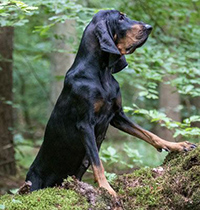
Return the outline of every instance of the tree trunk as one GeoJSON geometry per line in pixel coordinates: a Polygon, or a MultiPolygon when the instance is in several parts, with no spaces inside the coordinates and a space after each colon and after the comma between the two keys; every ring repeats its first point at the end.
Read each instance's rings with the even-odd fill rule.
{"type": "Polygon", "coordinates": [[[12,93],[12,61],[13,43],[14,27],[1,27],[0,30],[0,175],[4,176],[7,175],[13,175],[16,173],[16,169],[14,156],[13,137],[12,130],[13,126],[12,93]]]}
{"type": "MultiPolygon", "coordinates": [[[[160,83],[160,88],[159,95],[160,93],[159,99],[160,99],[159,103],[160,109],[164,110],[165,114],[170,118],[176,121],[179,121],[180,123],[181,119],[180,112],[177,110],[179,105],[180,105],[180,96],[175,87],[170,86],[172,85],[162,83],[161,85],[160,83]]],[[[168,129],[164,127],[160,127],[158,130],[158,134],[160,137],[170,141],[174,141],[173,134],[173,132],[168,129]]],[[[167,82],[168,80],[172,80],[176,78],[176,75],[171,75],[169,79],[169,77],[164,77],[164,82],[167,82]]]]}
{"type": "MultiPolygon", "coordinates": [[[[51,69],[52,74],[51,95],[51,102],[55,103],[57,99],[60,94],[63,87],[63,83],[64,77],[66,73],[71,66],[74,60],[75,56],[72,52],[74,49],[73,45],[76,40],[76,36],[75,21],[73,20],[66,20],[65,23],[60,23],[56,24],[55,31],[54,30],[56,39],[54,41],[54,46],[55,52],[51,54],[52,71],[51,69]],[[72,40],[73,44],[68,42],[70,41],[68,40],[72,40]]],[[[54,105],[54,104],[52,104],[51,103],[51,111],[54,105]]]]}

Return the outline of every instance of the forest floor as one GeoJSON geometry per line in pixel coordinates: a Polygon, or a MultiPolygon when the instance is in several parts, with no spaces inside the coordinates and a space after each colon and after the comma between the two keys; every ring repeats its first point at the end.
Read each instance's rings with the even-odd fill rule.
{"type": "Polygon", "coordinates": [[[155,168],[142,168],[133,172],[134,173],[118,176],[111,184],[119,196],[117,199],[112,198],[104,189],[99,189],[86,183],[77,181],[76,179],[70,178],[64,182],[62,187],[50,188],[33,192],[32,194],[20,195],[16,194],[12,195],[7,194],[0,197],[0,209],[25,209],[29,210],[34,209],[89,209],[101,210],[106,209],[123,209],[127,210],[138,209],[157,209],[165,210],[170,209],[174,210],[178,209],[185,210],[187,209],[200,210],[200,146],[199,144],[195,150],[185,153],[170,153],[166,158],[162,166],[155,168]]]}

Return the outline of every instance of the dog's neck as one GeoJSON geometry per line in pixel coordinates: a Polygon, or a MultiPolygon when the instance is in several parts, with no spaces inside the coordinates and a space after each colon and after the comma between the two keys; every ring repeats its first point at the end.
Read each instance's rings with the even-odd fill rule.
{"type": "Polygon", "coordinates": [[[99,43],[97,39],[94,35],[93,33],[88,33],[88,30],[86,34],[86,32],[84,32],[78,51],[73,65],[72,66],[73,68],[80,65],[80,63],[85,66],[86,70],[88,65],[90,67],[95,67],[92,69],[95,69],[103,71],[108,71],[108,69],[111,73],[113,67],[111,66],[109,66],[109,60],[110,56],[109,53],[105,52],[100,49],[99,43]],[[87,33],[87,37],[86,39],[86,35],[87,33]]]}

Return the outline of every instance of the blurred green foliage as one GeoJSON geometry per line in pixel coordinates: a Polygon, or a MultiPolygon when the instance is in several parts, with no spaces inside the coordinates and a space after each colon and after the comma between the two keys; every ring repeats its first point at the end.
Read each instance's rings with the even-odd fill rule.
{"type": "MultiPolygon", "coordinates": [[[[50,79],[50,56],[54,49],[52,43],[52,38],[58,39],[63,38],[56,35],[54,31],[54,24],[63,22],[67,19],[75,19],[77,23],[77,36],[79,41],[84,28],[95,13],[100,9],[111,8],[119,10],[127,14],[130,18],[143,21],[153,26],[152,34],[147,43],[132,55],[127,56],[127,60],[130,66],[115,76],[120,83],[125,109],[128,115],[141,125],[147,129],[151,129],[155,122],[171,130],[175,131],[175,136],[181,135],[188,138],[193,139],[197,138],[200,134],[200,129],[197,127],[192,127],[193,122],[198,122],[200,118],[200,108],[195,106],[192,102],[192,99],[200,97],[200,44],[199,40],[200,32],[200,1],[194,0],[182,0],[178,1],[168,0],[139,0],[131,1],[127,0],[119,1],[110,0],[109,2],[104,0],[100,1],[90,0],[79,1],[73,0],[61,0],[57,1],[51,0],[37,0],[11,1],[5,0],[0,5],[0,26],[15,26],[14,67],[13,65],[14,86],[15,126],[15,134],[31,133],[32,138],[42,138],[42,134],[49,115],[50,93],[51,80],[50,79]],[[163,77],[170,78],[164,82],[174,87],[181,95],[180,111],[182,116],[182,122],[175,122],[166,115],[163,110],[158,110],[159,94],[159,84],[163,82],[163,77]],[[176,79],[171,80],[169,75],[177,75],[176,79]],[[25,125],[20,123],[22,116],[25,120],[25,125]]],[[[131,167],[138,164],[150,165],[150,163],[145,162],[146,157],[142,159],[141,154],[136,150],[131,149],[134,145],[128,141],[129,147],[125,146],[123,151],[119,154],[117,149],[110,146],[103,148],[102,153],[103,160],[112,164],[119,162],[123,165],[123,155],[127,155],[128,162],[126,166],[131,167]]],[[[141,144],[145,155],[147,149],[142,142],[141,144]]],[[[71,50],[77,50],[78,44],[71,50]]],[[[59,77],[56,79],[63,79],[59,77]]]]}

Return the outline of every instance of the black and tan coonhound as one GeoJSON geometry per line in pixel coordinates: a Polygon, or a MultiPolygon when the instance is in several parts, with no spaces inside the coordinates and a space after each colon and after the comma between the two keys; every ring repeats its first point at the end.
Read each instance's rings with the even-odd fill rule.
{"type": "Polygon", "coordinates": [[[115,10],[108,10],[98,12],[86,28],[83,34],[79,49],[73,64],[67,73],[64,82],[64,86],[49,120],[46,129],[43,143],[37,156],[30,168],[25,181],[30,185],[30,191],[32,191],[61,184],[66,177],[74,175],[79,181],[91,164],[95,179],[100,186],[108,190],[111,195],[116,196],[115,192],[111,187],[105,177],[103,167],[98,152],[103,141],[109,124],[129,134],[144,140],[153,146],[158,150],[182,151],[189,150],[196,146],[188,142],[182,142],[176,143],[166,141],[140,127],[136,124],[128,119],[123,112],[119,85],[112,74],[120,71],[128,65],[123,55],[133,53],[136,49],[144,44],[153,28],[149,25],[141,22],[130,20],[126,15],[115,10]]]}

